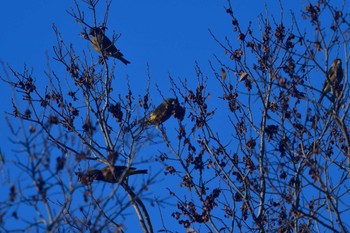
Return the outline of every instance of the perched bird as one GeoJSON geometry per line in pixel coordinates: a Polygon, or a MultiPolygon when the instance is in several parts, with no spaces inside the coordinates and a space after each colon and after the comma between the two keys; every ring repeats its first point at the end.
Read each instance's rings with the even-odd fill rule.
{"type": "Polygon", "coordinates": [[[142,132],[146,127],[150,125],[154,125],[158,128],[161,124],[168,120],[171,116],[173,116],[181,122],[184,118],[186,109],[180,105],[178,99],[172,98],[168,98],[160,104],[156,109],[147,116],[141,119],[134,121],[129,128],[125,128],[124,131],[125,133],[135,126],[138,126],[134,132],[140,131],[142,132]]]}
{"type": "Polygon", "coordinates": [[[124,63],[126,65],[130,63],[129,61],[124,58],[122,53],[118,50],[108,37],[104,34],[104,28],[102,27],[94,27],[90,29],[89,35],[89,39],[92,44],[92,46],[97,52],[102,54],[105,58],[111,56],[118,59],[124,63]]]}
{"type": "Polygon", "coordinates": [[[323,85],[322,92],[319,100],[318,103],[321,103],[322,100],[326,94],[332,90],[334,92],[335,92],[337,87],[341,82],[343,78],[343,74],[342,63],[341,59],[336,58],[333,62],[328,72],[327,73],[326,79],[323,85]]]}
{"type": "Polygon", "coordinates": [[[137,169],[133,167],[119,166],[108,166],[100,170],[99,169],[89,170],[85,173],[79,172],[75,172],[78,177],[78,181],[86,185],[91,184],[94,180],[98,180],[111,183],[118,183],[123,181],[127,179],[129,176],[139,174],[147,174],[148,170],[137,170],[137,169]],[[124,175],[123,179],[121,181],[122,175],[124,175]]]}
{"type": "Polygon", "coordinates": [[[156,125],[157,127],[161,124],[163,123],[170,118],[173,113],[173,112],[175,109],[174,107],[178,105],[179,105],[178,100],[173,98],[168,98],[163,102],[148,116],[146,120],[142,120],[144,126],[145,125],[156,125]]]}

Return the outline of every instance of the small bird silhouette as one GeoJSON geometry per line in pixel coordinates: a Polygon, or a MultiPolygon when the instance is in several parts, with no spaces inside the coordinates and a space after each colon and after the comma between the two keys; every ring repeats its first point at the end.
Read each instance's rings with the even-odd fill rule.
{"type": "Polygon", "coordinates": [[[173,98],[168,98],[157,107],[146,119],[147,120],[141,120],[145,126],[150,125],[156,125],[156,127],[163,123],[170,118],[174,111],[176,106],[179,106],[178,100],[173,98]]]}
{"type": "Polygon", "coordinates": [[[337,58],[333,61],[333,62],[328,72],[327,73],[326,79],[323,85],[322,92],[319,100],[318,103],[321,103],[325,95],[332,90],[334,93],[336,90],[336,89],[341,82],[343,78],[343,74],[342,63],[341,59],[337,58]]]}
{"type": "Polygon", "coordinates": [[[90,29],[89,35],[89,39],[92,44],[92,46],[97,52],[102,54],[105,58],[111,56],[118,59],[124,63],[126,65],[130,63],[130,62],[123,57],[124,55],[122,54],[105,34],[104,31],[104,27],[94,27],[90,29]]]}
{"type": "Polygon", "coordinates": [[[112,183],[118,183],[122,182],[128,178],[129,176],[139,174],[147,174],[148,170],[137,170],[137,169],[133,167],[119,166],[108,166],[100,170],[99,169],[89,170],[85,173],[79,172],[74,173],[78,176],[78,181],[82,183],[83,184],[87,185],[92,184],[93,180],[97,180],[112,183]],[[124,177],[121,176],[124,175],[124,177]]]}

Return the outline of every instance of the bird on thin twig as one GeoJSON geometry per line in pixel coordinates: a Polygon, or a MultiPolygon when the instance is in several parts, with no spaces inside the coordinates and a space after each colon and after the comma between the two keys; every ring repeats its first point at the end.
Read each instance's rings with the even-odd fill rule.
{"type": "Polygon", "coordinates": [[[343,78],[343,74],[342,63],[341,59],[337,58],[333,61],[333,62],[328,72],[327,71],[326,79],[323,85],[322,92],[319,100],[318,103],[321,103],[325,95],[326,97],[326,94],[332,90],[332,91],[335,97],[337,94],[337,89],[343,78]]]}
{"type": "Polygon", "coordinates": [[[81,172],[77,172],[75,173],[78,177],[78,181],[83,184],[87,185],[91,184],[94,180],[97,180],[112,183],[120,183],[127,179],[129,176],[139,174],[147,174],[148,170],[137,170],[137,169],[133,167],[119,166],[108,166],[100,170],[99,169],[89,170],[85,173],[81,172]]]}
{"type": "Polygon", "coordinates": [[[180,120],[182,120],[184,116],[185,112],[185,109],[181,107],[177,99],[173,98],[168,98],[164,101],[145,119],[140,120],[142,126],[154,125],[157,127],[161,124],[165,122],[167,120],[173,115],[180,120]]]}
{"type": "Polygon", "coordinates": [[[121,61],[126,65],[130,63],[130,62],[123,57],[124,56],[116,47],[106,35],[105,36],[104,29],[106,27],[94,27],[90,29],[89,35],[89,39],[92,44],[92,46],[97,52],[101,54],[105,57],[107,57],[111,56],[120,60],[121,61]]]}
{"type": "Polygon", "coordinates": [[[180,121],[183,121],[185,115],[186,109],[180,105],[180,104],[177,98],[168,98],[162,102],[158,107],[147,116],[141,119],[134,121],[129,128],[125,128],[125,132],[129,130],[135,126],[138,126],[134,132],[140,131],[141,132],[148,126],[153,125],[157,128],[166,121],[172,116],[173,116],[180,121]]]}

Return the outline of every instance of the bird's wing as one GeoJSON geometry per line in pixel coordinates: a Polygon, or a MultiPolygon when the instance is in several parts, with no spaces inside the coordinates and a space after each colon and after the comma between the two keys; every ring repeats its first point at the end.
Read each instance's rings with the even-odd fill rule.
{"type": "Polygon", "coordinates": [[[329,80],[333,82],[334,80],[332,80],[332,78],[334,79],[336,70],[336,67],[332,65],[328,72],[327,73],[327,80],[329,83],[329,80]]]}
{"type": "Polygon", "coordinates": [[[114,55],[123,56],[123,55],[116,47],[107,36],[104,35],[102,39],[103,49],[105,51],[110,55],[114,55]]]}

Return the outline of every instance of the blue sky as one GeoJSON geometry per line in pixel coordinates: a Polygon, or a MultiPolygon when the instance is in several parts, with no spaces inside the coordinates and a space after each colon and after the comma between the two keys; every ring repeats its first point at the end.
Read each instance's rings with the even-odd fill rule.
{"type": "MultiPolygon", "coordinates": [[[[151,90],[156,91],[155,82],[163,87],[165,91],[170,87],[167,76],[169,72],[176,78],[181,77],[195,80],[194,64],[196,60],[208,72],[210,71],[208,60],[213,58],[214,53],[224,54],[222,50],[218,48],[208,33],[209,28],[222,38],[226,34],[230,24],[230,20],[224,11],[224,1],[208,1],[204,4],[200,1],[115,1],[112,6],[108,23],[107,35],[111,36],[113,32],[122,33],[121,38],[117,41],[118,47],[131,62],[130,66],[118,65],[119,71],[115,88],[122,90],[126,87],[125,83],[120,83],[128,76],[134,91],[136,95],[144,95],[147,82],[147,63],[149,66],[152,79],[151,90]]],[[[0,20],[4,33],[0,40],[0,60],[21,72],[24,64],[34,69],[34,75],[37,80],[45,79],[44,71],[47,71],[47,55],[50,59],[50,67],[62,69],[59,64],[51,59],[54,55],[52,48],[56,43],[55,35],[52,29],[52,23],[56,25],[66,43],[72,43],[76,51],[91,50],[89,43],[80,36],[81,28],[65,11],[74,5],[69,1],[1,1],[0,6],[0,20]]],[[[10,134],[5,121],[0,121],[2,130],[0,135],[2,143],[1,148],[3,152],[10,160],[10,156],[19,155],[12,151],[15,147],[7,142],[10,134]]],[[[1,81],[0,85],[3,92],[3,109],[0,113],[1,118],[4,119],[4,111],[12,112],[11,99],[11,90],[1,81]]],[[[161,193],[167,187],[168,183],[163,181],[158,187],[161,193]]],[[[156,230],[160,228],[159,221],[152,221],[156,230]]],[[[158,217],[158,208],[154,207],[150,209],[158,217]]],[[[160,96],[155,91],[152,95],[156,100],[160,96]]],[[[2,191],[2,193],[8,193],[8,187],[2,191]]],[[[165,208],[163,214],[170,215],[165,208]]],[[[103,17],[102,12],[100,12],[101,24],[103,17]]],[[[10,182],[17,181],[14,176],[10,182]]],[[[135,226],[138,230],[137,224],[129,226],[135,226]]]]}
{"type": "MultiPolygon", "coordinates": [[[[124,54],[125,58],[131,61],[130,66],[118,65],[118,74],[115,89],[121,91],[125,90],[126,85],[124,81],[128,77],[135,95],[144,95],[147,82],[147,63],[150,67],[151,81],[151,92],[156,104],[159,97],[154,84],[158,83],[163,89],[164,93],[169,89],[170,85],[167,77],[169,72],[174,78],[186,78],[196,83],[194,64],[198,62],[205,75],[213,75],[208,60],[214,61],[214,53],[221,58],[225,58],[224,52],[211,37],[208,31],[209,28],[219,39],[224,40],[224,36],[233,36],[230,19],[225,12],[226,1],[193,0],[185,1],[174,0],[162,1],[151,0],[147,1],[136,0],[134,1],[114,1],[110,10],[107,35],[111,36],[114,31],[123,35],[117,42],[117,46],[124,54]]],[[[0,19],[3,34],[0,39],[0,60],[15,69],[21,71],[24,64],[34,69],[34,75],[38,80],[45,79],[44,73],[47,69],[47,55],[50,59],[50,65],[53,69],[61,66],[51,59],[53,55],[52,46],[56,45],[55,35],[52,29],[52,23],[56,25],[67,43],[72,43],[76,51],[88,51],[92,49],[87,41],[80,36],[81,27],[65,12],[75,5],[70,1],[53,1],[39,0],[33,1],[13,0],[0,2],[0,19]]],[[[233,1],[234,10],[238,18],[247,25],[250,20],[256,23],[258,13],[265,13],[263,0],[254,0],[252,1],[233,1]]],[[[0,118],[4,119],[4,111],[12,112],[11,99],[11,91],[5,83],[0,82],[3,97],[0,118]]],[[[3,119],[0,123],[1,130],[0,139],[3,143],[1,149],[5,155],[12,155],[11,146],[8,142],[9,132],[6,123],[3,119]]],[[[305,1],[297,0],[285,7],[285,19],[289,18],[289,11],[305,1]]],[[[279,6],[272,0],[268,0],[269,10],[278,17],[279,6]]],[[[104,17],[101,10],[98,15],[101,23],[104,17]]],[[[214,102],[220,104],[215,97],[215,93],[212,93],[214,102]]],[[[92,19],[91,15],[86,17],[92,19]]]]}

